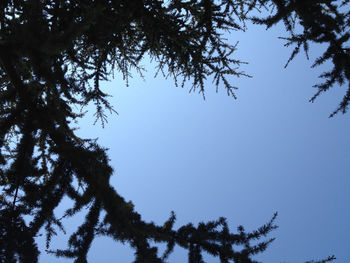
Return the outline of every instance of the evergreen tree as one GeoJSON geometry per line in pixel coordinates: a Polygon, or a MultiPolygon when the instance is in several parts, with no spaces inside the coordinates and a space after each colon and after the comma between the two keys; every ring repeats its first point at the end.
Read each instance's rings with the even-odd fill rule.
{"type": "MultiPolygon", "coordinates": [[[[350,17],[349,12],[344,12],[349,6],[349,0],[338,1],[324,0],[191,0],[187,1],[177,0],[168,1],[150,0],[29,0],[0,0],[0,7],[0,183],[2,192],[0,199],[0,262],[37,262],[39,253],[35,240],[40,230],[45,229],[48,249],[51,238],[58,229],[64,230],[61,218],[53,212],[65,196],[72,200],[72,205],[63,216],[70,217],[83,209],[87,211],[85,220],[70,237],[67,249],[51,251],[57,256],[71,258],[78,262],[87,262],[86,256],[95,235],[105,235],[121,242],[128,242],[135,251],[135,262],[165,262],[175,245],[188,249],[188,262],[203,262],[202,251],[218,257],[221,262],[255,262],[252,257],[256,254],[264,251],[274,238],[256,242],[276,228],[274,224],[276,213],[267,224],[252,232],[246,232],[243,227],[238,227],[238,234],[231,233],[224,218],[195,226],[190,224],[174,229],[175,217],[173,213],[163,226],[143,221],[132,205],[121,197],[108,182],[113,173],[106,151],[93,140],[78,138],[71,123],[83,116],[82,111],[73,111],[74,106],[84,107],[92,101],[96,106],[96,118],[104,123],[106,119],[105,111],[115,111],[108,101],[108,95],[101,91],[99,82],[110,78],[115,70],[120,71],[127,82],[132,68],[143,74],[139,63],[146,54],[157,63],[158,71],[183,85],[187,80],[193,84],[191,90],[204,94],[204,81],[209,75],[213,78],[217,88],[222,82],[229,95],[235,97],[235,87],[227,80],[228,76],[248,76],[237,69],[242,62],[232,56],[236,46],[226,42],[223,33],[227,31],[246,30],[245,22],[251,21],[270,27],[282,20],[289,35],[286,46],[295,44],[289,63],[303,46],[307,54],[309,42],[326,43],[328,47],[324,54],[314,62],[315,67],[330,59],[333,63],[332,70],[321,75],[327,82],[317,85],[318,91],[312,100],[335,84],[350,84],[350,50],[348,46],[350,17]],[[250,11],[266,9],[271,13],[266,17],[252,17],[250,11]],[[157,254],[157,248],[151,244],[162,242],[168,245],[162,257],[157,254]],[[299,24],[303,29],[302,33],[296,33],[295,29],[299,24]]],[[[350,86],[343,100],[332,116],[339,111],[346,112],[350,99],[350,86]]],[[[335,257],[330,257],[320,262],[332,261],[335,257]]]]}
{"type": "Polygon", "coordinates": [[[253,22],[265,25],[269,28],[283,20],[286,30],[291,36],[284,38],[287,41],[285,46],[295,45],[291,55],[285,66],[286,67],[300,51],[301,47],[305,52],[306,56],[309,60],[308,52],[310,43],[323,44],[327,46],[326,51],[318,58],[314,62],[312,67],[317,67],[329,60],[333,65],[329,71],[322,73],[319,77],[326,80],[313,86],[318,90],[310,100],[312,103],[322,93],[328,90],[336,84],[340,86],[348,86],[343,98],[339,105],[329,117],[332,117],[339,112],[346,113],[350,102],[350,44],[349,46],[350,33],[349,29],[350,23],[350,0],[344,0],[339,1],[329,0],[320,1],[304,0],[273,0],[271,1],[260,1],[260,7],[268,5],[274,9],[274,13],[265,18],[261,18],[255,17],[251,18],[253,22]]]}

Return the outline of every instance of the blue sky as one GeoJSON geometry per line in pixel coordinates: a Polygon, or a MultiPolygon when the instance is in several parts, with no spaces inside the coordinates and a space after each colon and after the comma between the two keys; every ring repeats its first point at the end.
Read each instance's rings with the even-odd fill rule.
{"type": "MultiPolygon", "coordinates": [[[[267,31],[262,27],[250,26],[246,34],[233,32],[228,38],[232,43],[239,40],[237,57],[250,63],[240,68],[254,78],[231,78],[232,83],[239,87],[236,100],[227,96],[223,87],[216,94],[214,86],[209,80],[206,84],[206,101],[197,93],[188,93],[189,85],[184,88],[175,87],[173,81],[158,77],[154,79],[154,66],[145,60],[144,64],[148,71],[143,82],[136,74],[127,88],[119,78],[104,84],[105,90],[114,96],[110,100],[120,115],[109,115],[109,121],[103,130],[89,114],[80,124],[79,135],[89,138],[98,137],[100,144],[109,148],[109,154],[115,174],[111,181],[116,190],[127,200],[131,200],[144,220],[162,224],[169,216],[171,211],[175,211],[177,218],[177,226],[191,222],[195,223],[226,217],[233,231],[240,224],[248,230],[254,230],[268,221],[276,210],[279,214],[276,222],[280,227],[270,235],[277,238],[264,253],[255,258],[264,262],[304,262],[311,259],[319,259],[335,254],[340,262],[350,262],[350,196],[349,192],[350,182],[349,172],[350,156],[350,113],[327,118],[337,106],[345,92],[345,87],[337,87],[321,96],[315,103],[308,103],[315,91],[312,86],[320,81],[317,77],[328,66],[318,69],[310,69],[311,63],[302,53],[285,70],[283,67],[292,49],[283,47],[283,41],[276,38],[285,35],[283,28],[278,26],[267,31]]],[[[124,245],[115,243],[107,238],[97,238],[89,254],[89,262],[131,262],[134,254],[124,245]]],[[[186,262],[186,251],[177,248],[168,262],[186,262]]],[[[63,248],[66,236],[54,239],[53,247],[63,248]]],[[[43,253],[40,262],[65,262],[47,256],[43,253]]],[[[311,50],[311,58],[315,58],[323,47],[313,46],[311,50]]],[[[219,260],[207,256],[207,262],[219,262],[219,260]]],[[[82,222],[78,215],[72,222],[82,222]]]]}

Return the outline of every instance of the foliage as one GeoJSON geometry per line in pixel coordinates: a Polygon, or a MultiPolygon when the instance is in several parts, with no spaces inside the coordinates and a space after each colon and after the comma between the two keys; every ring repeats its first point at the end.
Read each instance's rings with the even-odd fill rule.
{"type": "Polygon", "coordinates": [[[346,113],[350,102],[350,48],[349,44],[350,34],[349,30],[350,22],[350,0],[334,1],[327,0],[323,1],[303,0],[273,0],[269,1],[260,1],[261,5],[271,5],[274,9],[274,13],[265,18],[252,17],[252,21],[256,23],[265,25],[269,28],[282,20],[290,37],[281,38],[287,41],[285,46],[296,45],[286,65],[299,53],[301,48],[303,48],[308,59],[309,47],[311,43],[325,44],[327,47],[324,53],[314,61],[312,67],[318,66],[330,60],[333,65],[332,69],[326,72],[322,73],[319,77],[326,80],[322,83],[313,86],[318,90],[310,100],[312,103],[322,93],[328,90],[336,84],[343,85],[347,84],[347,90],[341,102],[334,112],[329,115],[332,117],[339,112],[346,113]],[[302,32],[298,33],[298,26],[302,28],[302,32]]]}
{"type": "MultiPolygon", "coordinates": [[[[227,31],[245,30],[245,22],[251,20],[269,27],[282,20],[291,36],[286,45],[296,44],[291,59],[298,53],[302,45],[307,53],[309,42],[328,43],[329,47],[322,57],[316,60],[315,66],[329,59],[333,60],[334,68],[320,77],[326,78],[326,83],[317,85],[318,91],[315,96],[328,89],[337,82],[342,84],[350,79],[349,48],[345,46],[348,40],[349,13],[341,13],[341,7],[346,7],[350,1],[344,0],[342,6],[334,1],[320,0],[316,1],[210,0],[174,0],[165,2],[156,0],[103,0],[99,1],[65,0],[1,0],[0,5],[0,161],[1,165],[0,180],[2,191],[0,202],[0,259],[4,262],[36,262],[39,254],[35,241],[41,229],[45,229],[48,249],[52,237],[58,229],[64,230],[61,220],[53,211],[66,196],[72,200],[72,207],[67,209],[63,217],[71,217],[83,209],[87,211],[85,220],[70,237],[67,250],[50,251],[57,256],[71,258],[78,262],[87,262],[86,256],[95,235],[105,235],[121,242],[128,242],[135,251],[135,262],[165,262],[176,244],[188,250],[189,262],[203,262],[202,251],[220,258],[221,262],[254,262],[252,256],[265,250],[274,239],[256,242],[277,227],[273,223],[276,215],[264,226],[253,232],[246,232],[243,227],[238,227],[238,234],[231,233],[225,219],[200,224],[196,227],[189,224],[174,230],[175,214],[161,226],[143,221],[132,205],[124,200],[108,182],[114,170],[110,167],[107,152],[94,141],[77,137],[71,123],[84,116],[82,110],[74,111],[75,105],[82,108],[92,101],[96,106],[96,118],[104,123],[106,119],[105,110],[114,111],[108,100],[108,95],[101,91],[99,82],[110,78],[116,70],[121,72],[126,82],[130,76],[130,70],[135,69],[142,75],[142,68],[139,63],[147,53],[158,66],[158,71],[167,76],[173,77],[176,83],[192,82],[192,89],[204,94],[204,80],[211,75],[217,88],[222,82],[229,95],[235,97],[235,87],[228,81],[227,76],[248,76],[237,69],[242,62],[231,56],[237,47],[226,42],[223,33],[227,31]],[[250,17],[250,11],[264,8],[271,10],[272,14],[265,18],[250,17]],[[160,257],[151,242],[168,244],[166,252],[160,257]],[[303,34],[296,34],[293,30],[297,22],[304,28],[303,34]]],[[[350,98],[349,89],[337,111],[346,112],[350,98]]],[[[331,257],[321,263],[335,259],[331,257]]]]}

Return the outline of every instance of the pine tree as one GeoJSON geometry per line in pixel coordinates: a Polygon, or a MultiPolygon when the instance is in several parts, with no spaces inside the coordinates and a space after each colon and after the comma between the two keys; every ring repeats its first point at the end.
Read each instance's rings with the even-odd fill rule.
{"type": "MultiPolygon", "coordinates": [[[[114,171],[109,163],[106,149],[102,148],[94,140],[78,138],[71,123],[84,116],[83,111],[74,111],[75,106],[83,108],[92,101],[96,106],[96,118],[104,124],[106,120],[105,111],[114,111],[108,100],[108,95],[101,91],[99,82],[111,78],[114,71],[120,71],[127,82],[132,68],[143,74],[139,63],[146,54],[158,65],[158,71],[181,85],[187,81],[191,81],[192,89],[204,95],[204,82],[209,76],[213,78],[217,87],[222,83],[229,95],[235,97],[235,87],[227,80],[228,76],[248,76],[237,69],[242,62],[233,57],[236,46],[226,42],[222,32],[246,29],[246,21],[252,21],[269,27],[282,20],[291,36],[287,38],[287,46],[296,44],[289,61],[303,48],[307,54],[309,42],[326,43],[330,46],[323,55],[315,61],[315,67],[330,59],[334,66],[332,70],[320,76],[327,82],[317,85],[318,91],[312,100],[335,84],[350,83],[350,52],[348,47],[350,15],[344,12],[350,1],[304,0],[219,0],[162,1],[156,0],[103,0],[97,1],[69,0],[1,0],[0,6],[0,183],[2,192],[0,200],[0,262],[37,262],[39,253],[35,240],[40,230],[46,230],[47,247],[58,229],[64,230],[61,218],[53,212],[65,196],[72,200],[72,207],[68,208],[62,217],[70,217],[82,210],[88,211],[85,220],[70,237],[67,249],[51,251],[57,256],[71,258],[78,262],[87,262],[86,256],[95,235],[106,235],[117,241],[129,243],[135,251],[135,262],[165,262],[175,245],[188,249],[188,262],[203,262],[202,251],[218,257],[221,262],[255,262],[251,257],[265,250],[274,238],[258,242],[276,228],[274,224],[275,214],[269,222],[256,231],[247,232],[240,226],[236,234],[231,232],[224,218],[194,226],[190,224],[174,229],[175,217],[173,213],[163,226],[143,221],[130,202],[126,202],[108,182],[114,171]],[[250,11],[264,8],[272,12],[266,17],[250,17],[250,11]],[[168,245],[165,253],[160,257],[155,246],[150,244],[164,242],[168,245]],[[300,35],[294,32],[295,25],[301,25],[304,30],[300,35]]],[[[350,87],[346,95],[334,114],[340,111],[345,113],[350,100],[350,87]]],[[[335,257],[330,257],[320,262],[332,261],[335,257]]]]}
{"type": "Polygon", "coordinates": [[[312,67],[316,67],[328,61],[332,62],[333,66],[329,71],[322,73],[319,77],[326,80],[319,84],[313,86],[318,90],[309,102],[314,102],[319,95],[337,84],[341,87],[347,85],[347,89],[343,98],[339,105],[329,116],[332,117],[339,112],[346,113],[348,109],[350,101],[350,47],[349,43],[350,35],[349,29],[350,23],[350,14],[349,10],[350,4],[349,0],[334,1],[334,0],[317,1],[307,0],[273,0],[271,1],[260,1],[260,7],[267,6],[274,8],[273,14],[265,18],[252,17],[251,19],[254,23],[265,25],[269,28],[282,20],[286,29],[290,36],[281,38],[287,41],[285,46],[295,46],[290,57],[285,66],[286,67],[300,51],[301,47],[305,52],[306,56],[309,60],[308,51],[311,43],[323,44],[327,46],[323,54],[313,62],[312,67]],[[302,32],[298,32],[300,27],[302,32]]]}

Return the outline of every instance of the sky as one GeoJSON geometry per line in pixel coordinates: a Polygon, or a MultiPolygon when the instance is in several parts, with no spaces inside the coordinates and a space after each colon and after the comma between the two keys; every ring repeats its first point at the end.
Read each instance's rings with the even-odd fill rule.
{"type": "MultiPolygon", "coordinates": [[[[177,218],[176,228],[190,222],[195,223],[226,217],[233,232],[239,224],[251,231],[268,222],[275,211],[279,213],[276,223],[279,227],[268,236],[277,238],[264,253],[257,255],[254,259],[264,262],[303,262],[313,259],[321,259],[334,254],[337,258],[336,262],[350,262],[350,178],[349,174],[350,154],[350,113],[329,118],[345,93],[345,87],[336,87],[322,95],[313,104],[308,101],[316,91],[312,86],[320,82],[318,75],[327,69],[329,64],[317,69],[310,69],[311,64],[302,53],[284,69],[292,49],[284,47],[280,36],[286,36],[281,24],[266,32],[263,27],[250,25],[246,33],[234,32],[227,36],[232,44],[239,40],[236,57],[250,63],[240,68],[254,78],[233,78],[229,80],[237,87],[237,101],[227,95],[223,86],[217,94],[211,81],[206,81],[206,101],[199,93],[189,93],[189,84],[183,88],[176,87],[171,79],[154,78],[154,65],[147,60],[143,62],[148,71],[143,80],[135,74],[127,88],[119,75],[113,81],[103,83],[104,90],[114,96],[109,100],[119,114],[110,115],[104,129],[97,122],[96,126],[91,113],[80,122],[80,136],[88,138],[98,138],[101,145],[109,148],[108,154],[116,174],[110,179],[117,192],[127,200],[131,200],[144,220],[162,224],[169,218],[171,211],[175,211],[177,218]]],[[[88,256],[89,262],[133,262],[133,251],[125,244],[118,244],[107,238],[98,237],[94,242],[88,256]]],[[[186,251],[177,247],[168,262],[187,262],[186,251]]],[[[64,248],[67,236],[61,235],[53,239],[52,248],[64,248]]],[[[39,262],[70,262],[47,255],[43,251],[39,262]]],[[[311,46],[310,59],[318,57],[323,47],[311,46]]],[[[68,231],[83,220],[81,214],[67,224],[68,231]]],[[[206,262],[220,262],[217,258],[206,255],[206,262]]],[[[43,240],[39,238],[39,244],[43,246],[43,240]]]]}

